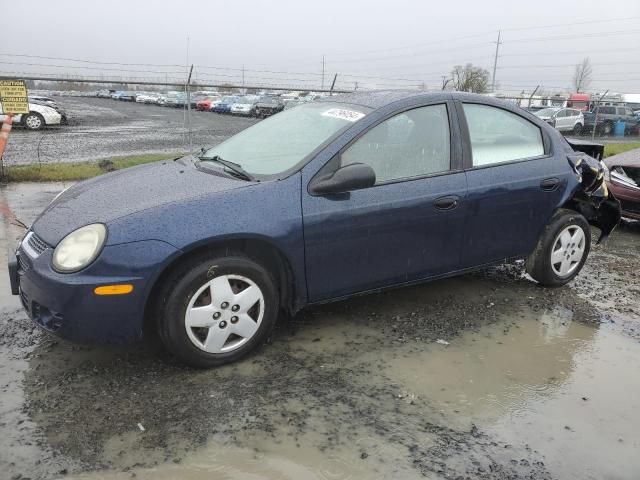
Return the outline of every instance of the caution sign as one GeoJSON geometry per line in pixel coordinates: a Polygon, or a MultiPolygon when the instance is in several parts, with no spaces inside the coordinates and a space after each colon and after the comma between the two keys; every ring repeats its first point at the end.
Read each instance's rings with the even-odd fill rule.
{"type": "Polygon", "coordinates": [[[29,112],[28,100],[26,84],[24,80],[0,80],[0,102],[2,106],[2,112],[16,114],[25,113],[29,112]]]}

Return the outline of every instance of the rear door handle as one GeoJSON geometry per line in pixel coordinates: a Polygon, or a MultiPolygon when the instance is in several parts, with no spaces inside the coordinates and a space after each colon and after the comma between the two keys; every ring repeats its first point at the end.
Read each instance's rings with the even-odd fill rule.
{"type": "Polygon", "coordinates": [[[446,196],[440,197],[434,200],[433,204],[437,209],[442,210],[449,210],[453,209],[457,207],[460,201],[460,197],[453,195],[446,196]]]}
{"type": "Polygon", "coordinates": [[[540,188],[545,191],[551,191],[555,190],[559,183],[559,179],[557,178],[549,178],[542,180],[540,183],[540,188]]]}

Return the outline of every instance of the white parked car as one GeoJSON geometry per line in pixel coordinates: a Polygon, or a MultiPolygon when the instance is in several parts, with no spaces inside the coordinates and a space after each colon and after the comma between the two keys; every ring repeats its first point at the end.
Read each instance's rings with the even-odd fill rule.
{"type": "Polygon", "coordinates": [[[583,113],[579,110],[568,108],[562,108],[554,107],[552,108],[546,108],[535,112],[535,115],[544,120],[558,130],[564,132],[571,132],[577,135],[581,133],[585,123],[583,113]]]}
{"type": "Polygon", "coordinates": [[[256,104],[255,100],[246,99],[242,99],[237,103],[235,103],[231,106],[230,113],[236,115],[242,115],[249,116],[253,114],[254,105],[256,104]]]}
{"type": "MultiPolygon", "coordinates": [[[[25,114],[17,114],[13,116],[13,125],[21,125],[30,130],[39,130],[47,126],[56,125],[60,125],[66,122],[66,116],[52,107],[40,104],[33,103],[29,102],[29,113],[25,114]]],[[[0,115],[0,121],[4,122],[5,115],[0,115]]]]}

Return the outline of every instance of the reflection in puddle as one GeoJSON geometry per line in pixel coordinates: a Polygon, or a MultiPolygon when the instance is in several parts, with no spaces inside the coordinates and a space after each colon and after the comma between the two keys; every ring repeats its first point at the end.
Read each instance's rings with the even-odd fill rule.
{"type": "MultiPolygon", "coordinates": [[[[640,429],[639,345],[605,328],[599,329],[572,321],[572,312],[556,308],[539,315],[525,309],[503,322],[451,339],[449,345],[416,343],[388,346],[375,351],[339,344],[338,337],[349,338],[350,325],[344,323],[325,330],[335,349],[353,348],[349,362],[379,366],[376,375],[358,380],[370,384],[397,384],[403,401],[419,410],[396,411],[400,427],[406,421],[425,422],[467,432],[473,424],[501,444],[513,445],[514,459],[524,450],[537,452],[552,475],[565,479],[640,479],[640,443],[637,433],[640,429]]],[[[318,448],[326,435],[326,417],[310,415],[305,433],[289,432],[285,423],[275,436],[248,430],[235,438],[242,447],[225,445],[225,439],[213,437],[205,447],[177,463],[168,462],[155,468],[135,470],[137,477],[145,479],[197,479],[206,477],[220,479],[349,479],[417,478],[421,473],[414,469],[405,443],[382,438],[362,425],[344,426],[355,430],[355,442],[342,442],[338,447],[318,448]]],[[[295,347],[301,350],[316,351],[324,344],[312,335],[300,335],[295,347]]],[[[435,432],[423,434],[417,441],[426,451],[438,440],[435,432]]],[[[77,478],[129,478],[130,472],[89,474],[77,478]]],[[[286,400],[290,412],[298,401],[305,409],[305,399],[286,400]]],[[[483,455],[471,443],[464,456],[483,455]]]]}
{"type": "Polygon", "coordinates": [[[571,312],[556,311],[543,315],[539,321],[524,318],[510,325],[501,324],[483,328],[478,333],[463,335],[452,340],[449,346],[434,345],[422,351],[412,345],[393,353],[384,371],[391,380],[405,386],[408,395],[416,395],[428,401],[432,407],[446,416],[448,423],[467,429],[471,423],[506,420],[518,415],[527,408],[527,403],[535,399],[546,399],[563,384],[573,367],[573,356],[577,350],[589,349],[597,330],[571,321],[571,312]]]}
{"type": "Polygon", "coordinates": [[[640,459],[637,454],[640,448],[640,381],[639,344],[604,328],[598,329],[571,321],[571,311],[555,310],[541,315],[538,320],[526,317],[508,326],[496,325],[482,329],[479,334],[468,334],[455,339],[447,347],[437,345],[424,352],[397,354],[385,371],[392,380],[400,383],[412,394],[421,396],[440,412],[448,424],[466,428],[472,423],[510,445],[527,444],[542,454],[548,469],[560,478],[567,479],[603,478],[640,479],[640,459]]]}

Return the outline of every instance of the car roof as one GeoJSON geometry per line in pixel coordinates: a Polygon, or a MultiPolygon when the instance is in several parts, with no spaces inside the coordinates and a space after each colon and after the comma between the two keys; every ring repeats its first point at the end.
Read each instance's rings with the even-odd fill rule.
{"type": "Polygon", "coordinates": [[[432,92],[427,92],[416,90],[372,90],[335,95],[321,98],[315,101],[326,102],[331,102],[348,103],[368,107],[373,109],[377,109],[393,103],[409,99],[419,99],[425,101],[455,99],[463,101],[471,101],[494,105],[505,106],[509,104],[503,100],[491,96],[462,92],[446,92],[442,91],[432,92]]]}

